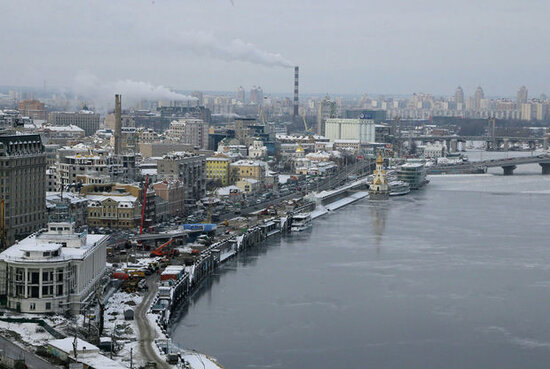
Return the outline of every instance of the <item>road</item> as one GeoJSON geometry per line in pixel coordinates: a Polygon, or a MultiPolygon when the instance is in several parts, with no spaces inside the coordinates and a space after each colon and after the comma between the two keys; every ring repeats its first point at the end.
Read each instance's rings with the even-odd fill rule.
{"type": "Polygon", "coordinates": [[[147,278],[147,283],[148,289],[140,305],[136,309],[136,319],[139,331],[139,349],[145,361],[152,361],[157,363],[157,368],[164,369],[172,369],[172,366],[168,365],[164,360],[157,355],[157,353],[153,347],[155,336],[156,338],[156,332],[146,315],[149,308],[156,294],[158,286],[159,276],[155,275],[147,278]]]}
{"type": "Polygon", "coordinates": [[[28,368],[33,369],[57,369],[61,368],[50,363],[41,358],[35,354],[20,347],[15,344],[9,340],[5,338],[0,336],[0,347],[8,357],[15,359],[19,359],[23,358],[28,368]]]}

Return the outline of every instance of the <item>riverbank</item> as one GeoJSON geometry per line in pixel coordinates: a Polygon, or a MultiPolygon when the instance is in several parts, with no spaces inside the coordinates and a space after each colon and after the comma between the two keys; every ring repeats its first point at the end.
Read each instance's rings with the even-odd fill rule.
{"type": "MultiPolygon", "coordinates": [[[[344,198],[337,198],[332,202],[322,205],[320,200],[314,209],[315,202],[293,210],[282,216],[265,219],[246,230],[243,234],[225,239],[212,245],[203,251],[199,262],[185,268],[187,275],[183,279],[188,281],[188,288],[184,289],[181,297],[171,295],[171,299],[179,301],[174,305],[169,304],[162,310],[154,308],[162,302],[163,298],[159,293],[153,302],[148,314],[149,320],[156,324],[160,338],[154,341],[160,356],[166,358],[170,354],[175,354],[183,358],[187,352],[187,358],[193,352],[173,345],[170,339],[170,333],[172,326],[174,313],[188,303],[190,298],[202,287],[202,282],[211,275],[220,266],[243,251],[252,248],[257,247],[270,238],[277,235],[290,232],[292,214],[310,210],[314,219],[339,209],[368,197],[367,191],[348,192],[344,198]]],[[[319,200],[338,191],[351,191],[352,186],[348,184],[328,193],[320,194],[319,200]]],[[[212,364],[222,367],[213,358],[212,364]]],[[[181,319],[182,315],[177,317],[181,319]]]]}

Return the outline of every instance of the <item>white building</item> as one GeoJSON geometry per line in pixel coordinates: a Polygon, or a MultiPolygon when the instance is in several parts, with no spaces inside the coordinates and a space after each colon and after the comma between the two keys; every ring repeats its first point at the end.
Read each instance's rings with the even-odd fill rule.
{"type": "Polygon", "coordinates": [[[430,144],[429,142],[424,148],[423,152],[424,158],[437,159],[445,156],[445,147],[439,143],[430,144]]]}
{"type": "Polygon", "coordinates": [[[375,125],[373,119],[354,119],[330,118],[325,121],[325,136],[332,141],[339,140],[359,140],[361,144],[367,144],[365,143],[375,142],[375,125]]]}
{"type": "Polygon", "coordinates": [[[0,253],[0,296],[5,297],[7,308],[26,313],[78,313],[83,302],[94,292],[94,288],[106,270],[106,246],[109,236],[103,235],[88,235],[87,232],[75,233],[73,224],[66,222],[48,223],[48,228],[26,238],[0,253]]]}
{"type": "Polygon", "coordinates": [[[264,145],[262,141],[258,140],[254,140],[252,145],[249,148],[248,152],[248,156],[251,158],[263,158],[268,155],[267,154],[267,147],[265,146],[264,145]]]}
{"type": "Polygon", "coordinates": [[[177,141],[203,149],[208,149],[208,124],[201,119],[191,118],[183,118],[179,120],[175,120],[170,123],[170,128],[167,133],[168,137],[173,140],[177,141]]]}

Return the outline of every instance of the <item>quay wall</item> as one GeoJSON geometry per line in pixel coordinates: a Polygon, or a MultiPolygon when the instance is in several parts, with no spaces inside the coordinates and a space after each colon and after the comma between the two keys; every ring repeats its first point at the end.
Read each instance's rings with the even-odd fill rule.
{"type": "MultiPolygon", "coordinates": [[[[156,322],[163,334],[169,338],[169,333],[171,318],[175,310],[188,302],[190,297],[200,288],[202,282],[209,276],[221,265],[242,251],[258,246],[267,239],[276,235],[290,232],[293,215],[301,212],[314,210],[316,204],[312,202],[288,212],[284,216],[271,218],[253,226],[240,235],[235,235],[215,243],[203,250],[193,264],[187,268],[187,271],[173,288],[174,293],[171,297],[169,305],[159,310],[158,304],[161,299],[158,292],[151,306],[149,312],[157,314],[156,322]]],[[[165,343],[159,341],[156,346],[162,353],[165,343]]],[[[330,197],[336,201],[342,199],[340,195],[330,197]]],[[[348,194],[348,190],[342,192],[348,194]]]]}

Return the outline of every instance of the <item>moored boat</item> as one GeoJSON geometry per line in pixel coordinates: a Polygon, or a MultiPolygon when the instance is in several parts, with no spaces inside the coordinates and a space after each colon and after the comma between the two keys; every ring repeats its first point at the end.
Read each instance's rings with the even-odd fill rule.
{"type": "Polygon", "coordinates": [[[389,182],[389,195],[392,196],[398,196],[407,194],[411,191],[408,183],[403,181],[391,181],[393,182],[389,182]]]}
{"type": "Polygon", "coordinates": [[[293,232],[299,232],[307,229],[311,227],[312,223],[311,213],[301,213],[293,215],[292,219],[291,230],[293,232]]]}

